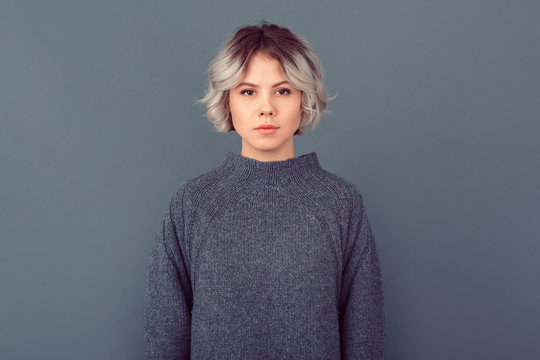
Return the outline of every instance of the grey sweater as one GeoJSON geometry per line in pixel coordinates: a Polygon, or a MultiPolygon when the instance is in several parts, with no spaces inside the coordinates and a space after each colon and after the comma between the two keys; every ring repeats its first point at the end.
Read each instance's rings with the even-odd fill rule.
{"type": "Polygon", "coordinates": [[[353,184],[321,168],[315,152],[283,161],[262,162],[229,152],[221,164],[209,172],[184,182],[173,197],[155,241],[149,265],[145,309],[145,345],[148,359],[377,359],[383,358],[384,342],[384,309],[380,269],[376,247],[360,194],[353,184]]]}

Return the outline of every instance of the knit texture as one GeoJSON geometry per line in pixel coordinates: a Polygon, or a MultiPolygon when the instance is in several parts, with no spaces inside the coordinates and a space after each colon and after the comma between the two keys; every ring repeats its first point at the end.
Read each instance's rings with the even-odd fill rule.
{"type": "Polygon", "coordinates": [[[221,164],[209,172],[184,182],[173,197],[155,241],[149,265],[145,307],[145,339],[147,359],[379,359],[383,357],[385,319],[380,268],[375,244],[360,193],[353,184],[321,168],[315,153],[281,161],[262,162],[229,152],[221,164]]]}

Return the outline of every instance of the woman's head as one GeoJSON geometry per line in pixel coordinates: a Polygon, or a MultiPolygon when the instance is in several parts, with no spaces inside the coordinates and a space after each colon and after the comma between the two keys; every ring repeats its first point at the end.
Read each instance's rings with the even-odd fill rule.
{"type": "Polygon", "coordinates": [[[299,136],[308,128],[317,124],[328,100],[323,82],[323,72],[321,64],[314,50],[306,40],[287,29],[273,24],[263,23],[259,26],[248,26],[238,29],[231,37],[209,67],[209,85],[205,97],[200,101],[206,105],[207,117],[219,131],[228,132],[234,129],[229,104],[229,91],[239,84],[246,71],[250,61],[255,54],[262,54],[278,61],[285,76],[290,84],[302,92],[301,101],[301,115],[300,126],[296,132],[299,136]]]}

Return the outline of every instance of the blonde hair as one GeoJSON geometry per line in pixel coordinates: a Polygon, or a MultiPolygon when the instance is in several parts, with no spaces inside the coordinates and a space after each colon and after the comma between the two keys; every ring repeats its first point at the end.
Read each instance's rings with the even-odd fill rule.
{"type": "Polygon", "coordinates": [[[302,135],[307,128],[315,126],[326,109],[328,99],[324,85],[324,77],[322,65],[311,45],[304,39],[285,28],[264,22],[258,26],[247,26],[236,30],[209,66],[208,75],[209,84],[205,95],[199,102],[206,105],[206,114],[208,119],[218,131],[227,132],[234,130],[228,102],[230,89],[236,86],[242,78],[251,58],[255,53],[259,52],[278,60],[284,74],[292,85],[302,92],[301,104],[302,108],[300,126],[294,135],[302,135]]]}

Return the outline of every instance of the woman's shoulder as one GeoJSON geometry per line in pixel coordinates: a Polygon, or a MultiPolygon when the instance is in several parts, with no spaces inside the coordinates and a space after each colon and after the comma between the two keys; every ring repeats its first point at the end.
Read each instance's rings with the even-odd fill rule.
{"type": "Polygon", "coordinates": [[[327,170],[322,169],[320,179],[320,183],[324,188],[329,189],[334,193],[338,200],[343,201],[362,201],[362,196],[360,191],[356,185],[352,181],[348,180],[341,176],[327,170]]]}
{"type": "Polygon", "coordinates": [[[219,165],[204,173],[186,179],[179,184],[171,200],[171,203],[181,204],[184,206],[199,202],[206,197],[207,198],[217,190],[216,186],[223,177],[223,170],[221,165],[219,165]]]}

